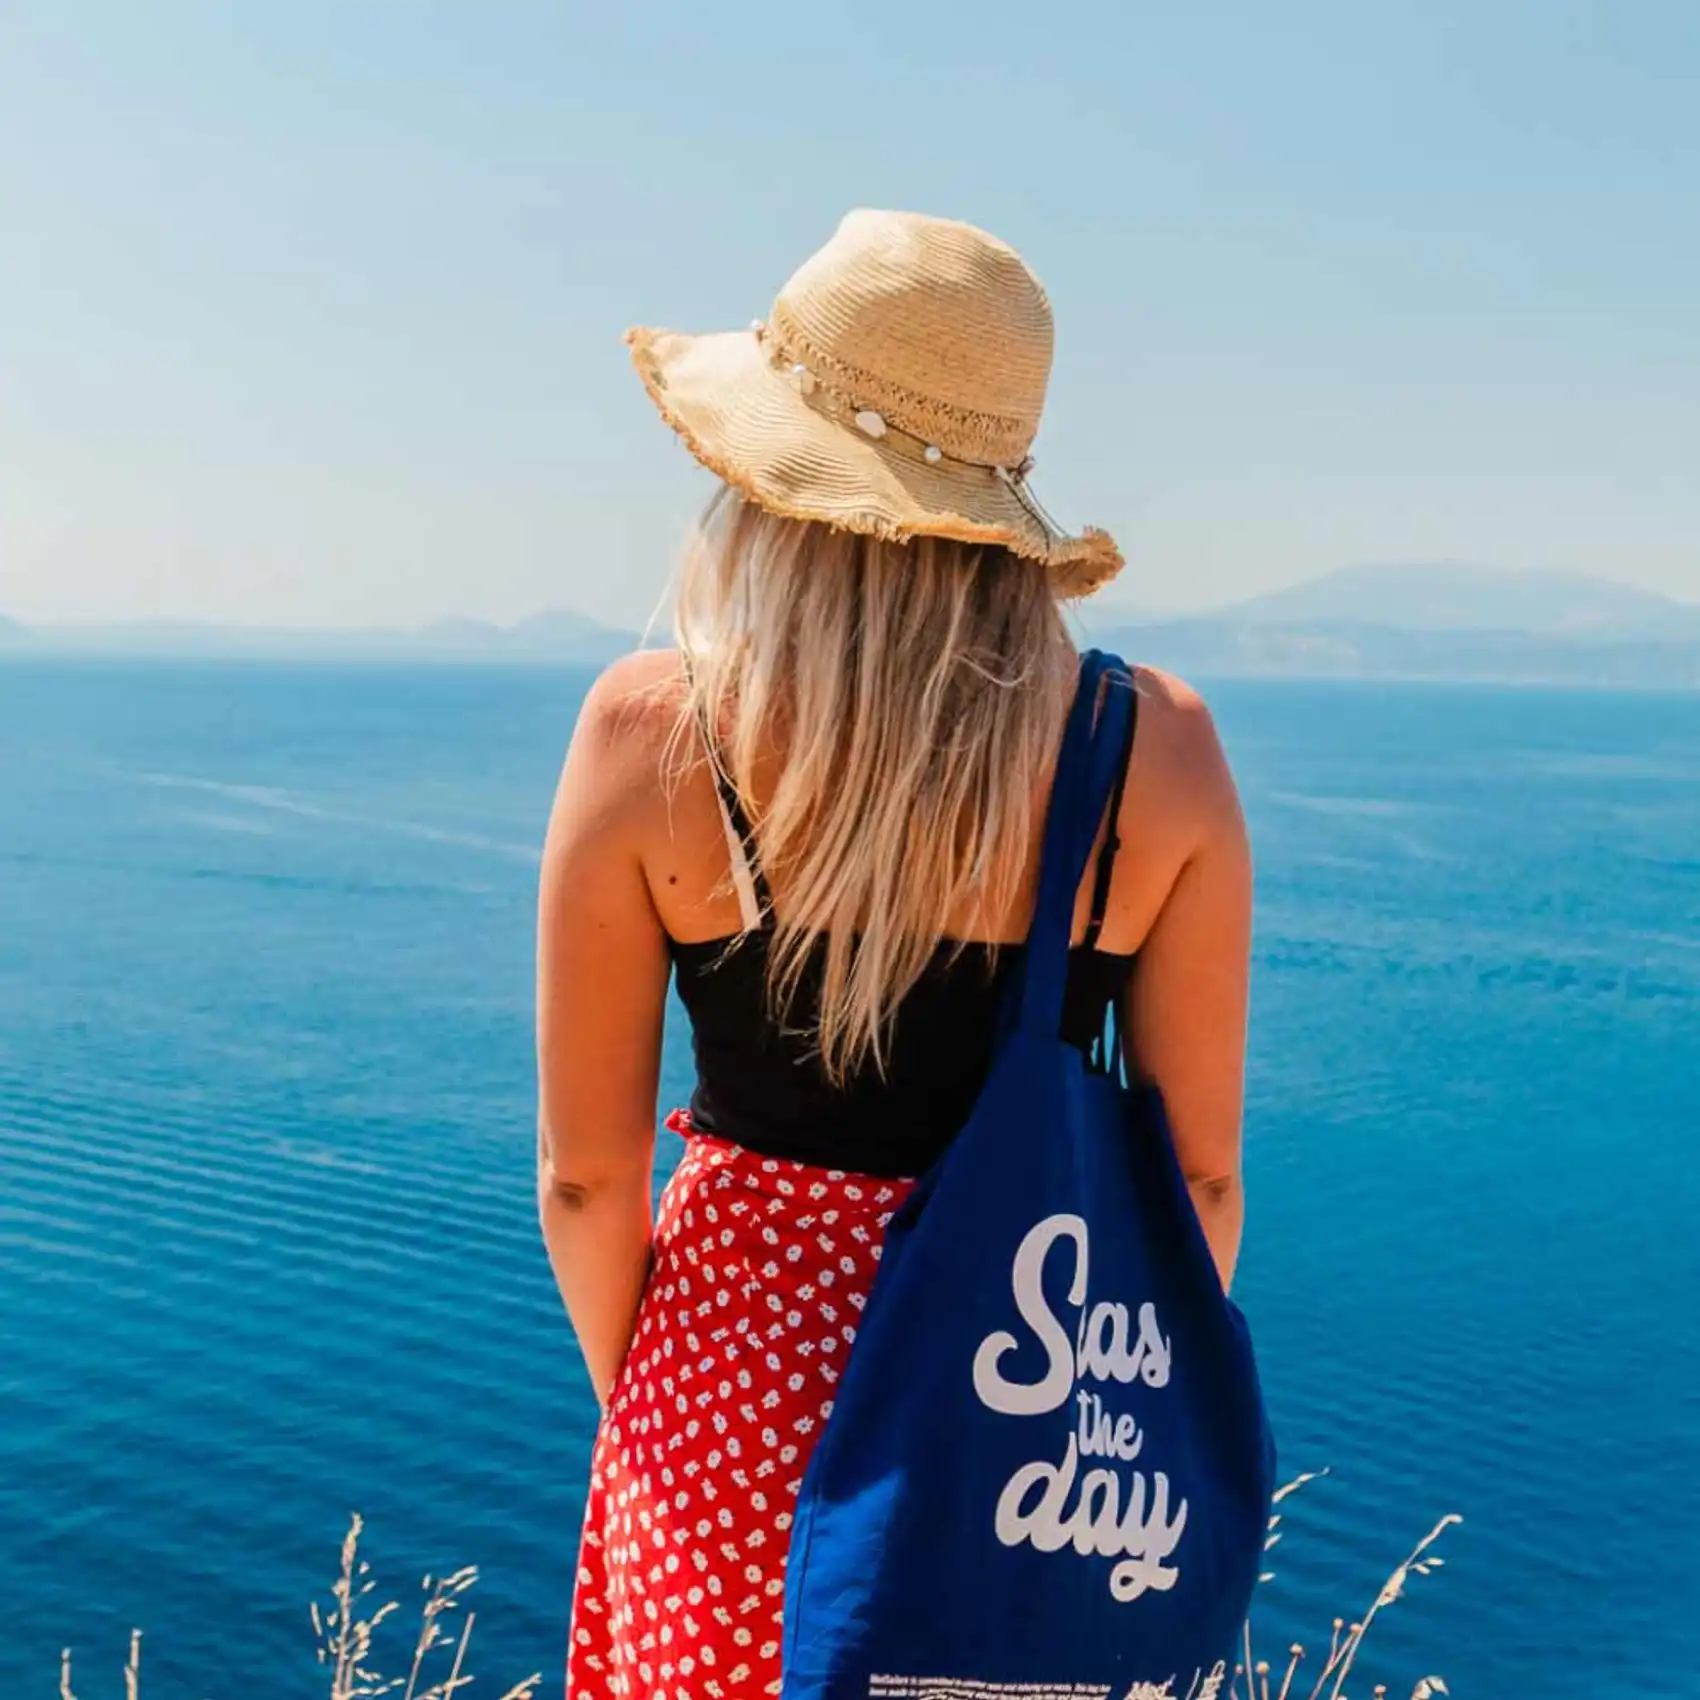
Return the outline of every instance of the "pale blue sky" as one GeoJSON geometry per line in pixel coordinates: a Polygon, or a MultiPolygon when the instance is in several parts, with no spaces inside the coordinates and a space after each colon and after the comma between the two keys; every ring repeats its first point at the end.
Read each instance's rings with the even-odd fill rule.
{"type": "Polygon", "coordinates": [[[901,206],[971,218],[1018,244],[1048,284],[1059,316],[1058,360],[1036,484],[1059,517],[1113,528],[1131,559],[1118,594],[1152,608],[1206,605],[1362,560],[1456,559],[1595,571],[1700,601],[1700,7],[1691,0],[1310,0],[1168,3],[530,4],[514,0],[6,0],[0,7],[0,611],[31,620],[178,617],[339,624],[470,614],[507,619],[553,604],[635,621],[658,595],[705,481],[646,406],[618,338],[634,320],[705,329],[743,326],[852,204],[901,206]]]}

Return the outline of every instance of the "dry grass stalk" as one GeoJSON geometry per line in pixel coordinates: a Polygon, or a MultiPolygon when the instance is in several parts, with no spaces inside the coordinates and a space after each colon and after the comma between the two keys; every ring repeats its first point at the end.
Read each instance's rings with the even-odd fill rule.
{"type": "MultiPolygon", "coordinates": [[[[477,1579],[477,1568],[469,1566],[438,1580],[424,1578],[426,1596],[408,1678],[385,1678],[372,1664],[375,1631],[398,1607],[393,1601],[372,1608],[369,1598],[375,1587],[369,1565],[359,1559],[358,1547],[364,1521],[355,1514],[342,1545],[339,1573],[331,1588],[332,1605],[324,1611],[316,1601],[310,1609],[318,1644],[318,1661],[330,1670],[329,1700],[377,1700],[388,1695],[400,1700],[451,1700],[475,1680],[465,1665],[475,1614],[467,1612],[459,1635],[447,1633],[443,1621],[477,1579]],[[427,1661],[433,1652],[453,1645],[451,1666],[445,1677],[421,1688],[427,1661]]],[[[141,1631],[132,1631],[124,1673],[125,1700],[139,1700],[141,1631]]],[[[506,1690],[498,1700],[535,1700],[542,1673],[535,1673],[506,1690]]],[[[72,1650],[62,1649],[58,1700],[78,1700],[72,1688],[72,1650]]]]}
{"type": "MultiPolygon", "coordinates": [[[[464,1668],[476,1613],[467,1610],[458,1635],[447,1624],[479,1577],[475,1566],[467,1566],[441,1578],[424,1577],[420,1627],[407,1677],[384,1678],[371,1664],[375,1630],[398,1608],[393,1600],[370,1610],[367,1601],[375,1586],[369,1566],[357,1556],[364,1520],[354,1513],[342,1545],[339,1573],[331,1588],[332,1607],[323,1613],[316,1602],[310,1607],[321,1664],[331,1668],[330,1700],[452,1700],[475,1680],[464,1668]],[[442,1679],[420,1687],[430,1655],[453,1646],[450,1668],[442,1679]]],[[[1343,1688],[1367,1633],[1379,1613],[1402,1597],[1411,1575],[1429,1575],[1445,1562],[1431,1550],[1445,1531],[1462,1519],[1451,1513],[1442,1518],[1387,1579],[1360,1623],[1334,1619],[1328,1656],[1306,1700],[1349,1700],[1343,1688]]],[[[1235,1666],[1225,1700],[1300,1700],[1294,1685],[1305,1649],[1294,1643],[1278,1691],[1271,1692],[1271,1663],[1255,1659],[1250,1622],[1243,1634],[1243,1663],[1235,1666]]],[[[126,1700],[139,1700],[141,1631],[133,1631],[124,1673],[126,1700]]],[[[1412,1690],[1411,1700],[1435,1700],[1450,1693],[1441,1676],[1422,1677],[1412,1690]]],[[[498,1700],[535,1700],[542,1673],[534,1673],[504,1692],[498,1700]]],[[[71,1649],[62,1650],[58,1700],[74,1700],[71,1649]]],[[[1273,1496],[1277,1506],[1302,1486],[1329,1474],[1323,1469],[1296,1477],[1273,1496]]],[[[1282,1512],[1270,1517],[1265,1550],[1271,1550],[1281,1539],[1282,1512]]],[[[1374,1700],[1386,1700],[1383,1684],[1373,1690],[1374,1700]]]]}
{"type": "Polygon", "coordinates": [[[361,1516],[354,1514],[342,1545],[340,1573],[331,1590],[334,1604],[330,1612],[322,1615],[316,1601],[310,1608],[315,1630],[319,1637],[318,1662],[331,1668],[330,1700],[377,1700],[393,1691],[397,1683],[384,1678],[368,1665],[375,1631],[395,1609],[395,1602],[384,1603],[368,1615],[366,1602],[375,1585],[368,1564],[358,1559],[358,1542],[364,1525],[361,1516]]]}
{"type": "MultiPolygon", "coordinates": [[[[1426,1553],[1448,1528],[1463,1521],[1460,1516],[1454,1513],[1443,1517],[1388,1579],[1361,1623],[1355,1626],[1344,1650],[1333,1688],[1329,1691],[1329,1700],[1342,1700],[1344,1683],[1370,1626],[1378,1613],[1402,1597],[1406,1583],[1413,1572],[1427,1575],[1431,1567],[1421,1563],[1426,1553]]],[[[1424,1678],[1417,1688],[1428,1690],[1426,1695],[1413,1695],[1413,1700],[1427,1700],[1428,1695],[1447,1693],[1445,1684],[1439,1678],[1424,1678]]]]}
{"type": "Polygon", "coordinates": [[[470,1588],[477,1579],[477,1567],[467,1566],[446,1577],[434,1580],[427,1574],[421,1586],[429,1593],[421,1612],[421,1626],[402,1700],[424,1700],[417,1688],[424,1661],[429,1653],[445,1641],[442,1618],[453,1609],[460,1595],[470,1588]]]}
{"type": "MultiPolygon", "coordinates": [[[[138,1700],[139,1686],[141,1631],[132,1629],[124,1674],[126,1700],[138,1700]]],[[[60,1677],[58,1692],[59,1700],[77,1700],[72,1687],[72,1649],[62,1648],[60,1677]]]]}
{"type": "MultiPolygon", "coordinates": [[[[1381,1611],[1401,1598],[1411,1575],[1429,1575],[1445,1562],[1431,1550],[1444,1531],[1463,1520],[1455,1513],[1443,1517],[1386,1580],[1362,1620],[1348,1625],[1343,1618],[1334,1618],[1328,1655],[1306,1700],[1348,1700],[1344,1686],[1372,1624],[1381,1611]]],[[[1243,1663],[1236,1664],[1226,1700],[1271,1700],[1269,1663],[1255,1660],[1249,1620],[1243,1634],[1243,1663]]],[[[1299,1700],[1294,1685],[1305,1650],[1297,1642],[1289,1648],[1289,1662],[1274,1700],[1299,1700]]],[[[1413,1688],[1410,1700],[1434,1700],[1450,1692],[1440,1676],[1425,1676],[1413,1688]]],[[[1302,1474],[1276,1492],[1272,1500],[1277,1506],[1303,1486],[1328,1474],[1327,1469],[1302,1474]]],[[[1282,1539],[1282,1512],[1271,1514],[1264,1551],[1270,1551],[1282,1539]]],[[[1383,1684],[1372,1691],[1377,1700],[1385,1700],[1387,1689],[1383,1684]]],[[[1259,1576],[1260,1584],[1274,1579],[1272,1571],[1259,1576]]]]}
{"type": "MultiPolygon", "coordinates": [[[[399,1700],[451,1700],[475,1679],[464,1669],[475,1615],[468,1610],[458,1636],[447,1623],[479,1576],[475,1566],[464,1567],[440,1578],[425,1577],[421,1585],[426,1594],[407,1678],[384,1678],[369,1664],[374,1630],[396,1607],[392,1601],[364,1619],[362,1602],[373,1587],[368,1565],[356,1559],[363,1520],[355,1514],[343,1544],[340,1574],[332,1589],[334,1608],[325,1616],[314,1603],[311,1614],[320,1641],[319,1660],[333,1669],[329,1700],[374,1700],[399,1693],[399,1700]],[[424,1686],[426,1664],[434,1653],[453,1645],[451,1667],[444,1678],[424,1686]]],[[[533,1700],[542,1675],[537,1672],[504,1692],[500,1700],[533,1700]]]]}
{"type": "Polygon", "coordinates": [[[428,1690],[422,1700],[451,1700],[456,1691],[462,1686],[461,1671],[476,1614],[468,1612],[456,1649],[452,1667],[446,1680],[438,1687],[428,1690]]]}

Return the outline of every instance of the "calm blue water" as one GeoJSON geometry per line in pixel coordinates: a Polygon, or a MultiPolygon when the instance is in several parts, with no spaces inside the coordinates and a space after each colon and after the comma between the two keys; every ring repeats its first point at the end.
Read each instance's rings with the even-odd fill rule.
{"type": "MultiPolygon", "coordinates": [[[[128,1626],[147,1630],[148,1700],[316,1692],[306,1602],[330,1578],[348,1510],[368,1515],[368,1557],[406,1600],[424,1569],[480,1563],[475,1661],[487,1695],[534,1668],[558,1671],[593,1411],[533,1228],[529,932],[536,844],[584,678],[573,673],[32,663],[0,669],[0,1693],[49,1696],[65,1640],[91,1662],[84,1693],[112,1693],[128,1626]]],[[[1700,1323],[1700,699],[1240,684],[1213,693],[1259,843],[1261,896],[1248,1140],[1252,1217],[1240,1294],[1259,1337],[1286,1466],[1335,1469],[1296,1500],[1265,1600],[1269,1650],[1368,1603],[1385,1572],[1442,1511],[1463,1511],[1444,1569],[1385,1616],[1366,1669],[1397,1684],[1438,1669],[1460,1694],[1700,1694],[1700,1323]]],[[[664,1095],[686,1090],[682,1035],[670,1033],[664,1095]]]]}

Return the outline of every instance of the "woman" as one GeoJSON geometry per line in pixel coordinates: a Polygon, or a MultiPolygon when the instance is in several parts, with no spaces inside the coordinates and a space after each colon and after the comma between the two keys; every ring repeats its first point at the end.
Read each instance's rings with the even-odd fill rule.
{"type": "MultiPolygon", "coordinates": [[[[585,702],[555,802],[542,873],[539,968],[540,1210],[550,1257],[602,1409],[574,1606],[568,1693],[673,1696],[776,1694],[790,1506],[826,1417],[891,1214],[960,1128],[988,1071],[1005,986],[1031,914],[1045,802],[1078,663],[1058,602],[1097,589],[1122,563],[1106,535],[1063,536],[1026,487],[1052,346],[1045,293],[1014,251],[971,227],[909,215],[855,213],[748,332],[701,338],[635,331],[633,355],[652,398],[692,452],[724,481],[688,553],[678,593],[678,650],[636,654],[609,668],[585,702]],[[687,1149],[652,1219],[651,1181],[663,1010],[670,975],[692,1023],[698,1078],[690,1109],[673,1118],[687,1149]]],[[[1090,1048],[1115,1003],[1132,1068],[1161,1087],[1184,1175],[1225,1289],[1241,1242],[1240,1129],[1252,870],[1237,794],[1203,702],[1181,681],[1144,668],[1125,776],[1078,896],[1064,1035],[1090,1048]]]]}

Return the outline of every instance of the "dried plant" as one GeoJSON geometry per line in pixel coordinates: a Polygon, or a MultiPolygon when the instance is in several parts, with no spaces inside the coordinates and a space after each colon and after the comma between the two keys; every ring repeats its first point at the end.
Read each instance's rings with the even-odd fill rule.
{"type": "MultiPolygon", "coordinates": [[[[376,1586],[368,1564],[358,1557],[363,1518],[355,1514],[342,1544],[339,1572],[330,1589],[331,1603],[325,1610],[315,1601],[309,1609],[318,1643],[318,1661],[331,1673],[328,1700],[375,1700],[394,1695],[400,1700],[452,1700],[475,1682],[465,1663],[476,1614],[467,1610],[456,1634],[447,1627],[479,1575],[470,1565],[437,1580],[427,1575],[422,1584],[425,1598],[407,1677],[385,1677],[373,1662],[376,1632],[398,1607],[395,1601],[374,1605],[370,1598],[376,1586]],[[427,1666],[443,1653],[449,1654],[448,1668],[439,1678],[427,1681],[427,1666]]],[[[134,1631],[124,1672],[125,1700],[139,1700],[141,1633],[134,1631]]],[[[497,1700],[534,1700],[542,1673],[534,1673],[499,1696],[497,1700]]],[[[68,1647],[62,1653],[58,1700],[78,1700],[72,1688],[72,1653],[68,1647]]]]}
{"type": "Polygon", "coordinates": [[[396,1686],[368,1666],[374,1632],[395,1609],[395,1602],[387,1602],[366,1615],[366,1600],[376,1586],[367,1563],[358,1559],[358,1545],[364,1520],[355,1513],[342,1545],[340,1573],[331,1590],[334,1605],[323,1615],[316,1601],[309,1608],[318,1643],[318,1662],[331,1668],[330,1700],[373,1700],[390,1692],[396,1686]]]}
{"type": "MultiPolygon", "coordinates": [[[[440,1578],[424,1577],[419,1629],[406,1678],[383,1676],[373,1663],[376,1630],[397,1610],[397,1603],[369,1604],[376,1584],[358,1550],[364,1522],[356,1513],[344,1539],[338,1576],[331,1586],[330,1607],[310,1606],[320,1664],[330,1670],[329,1700],[453,1700],[475,1681],[465,1665],[476,1614],[469,1609],[455,1621],[479,1573],[469,1565],[440,1578]],[[427,1664],[443,1653],[450,1657],[447,1671],[427,1682],[427,1664]]],[[[1255,1658],[1250,1621],[1243,1631],[1242,1662],[1236,1665],[1224,1700],[1349,1700],[1344,1686],[1375,1617],[1402,1597],[1411,1577],[1429,1575],[1445,1563],[1432,1549],[1446,1530],[1462,1519],[1451,1513],[1440,1520],[1389,1577],[1359,1621],[1334,1620],[1327,1657],[1307,1695],[1302,1690],[1299,1669],[1306,1655],[1302,1645],[1292,1644],[1277,1688],[1271,1662],[1255,1658]]],[[[1298,1489],[1330,1473],[1323,1469],[1301,1475],[1278,1490],[1264,1549],[1272,1552],[1284,1536],[1282,1504],[1298,1489]]],[[[139,1700],[141,1633],[133,1631],[124,1672],[125,1700],[139,1700]]],[[[1443,1678],[1429,1674],[1414,1684],[1409,1700],[1435,1700],[1450,1693],[1443,1678]]],[[[534,1700],[542,1673],[535,1673],[508,1689],[498,1700],[534,1700]]],[[[62,1653],[58,1700],[78,1700],[72,1688],[72,1654],[67,1647],[62,1653]]],[[[1217,1700],[1221,1677],[1211,1677],[1194,1700],[1217,1700]]],[[[1387,1700],[1385,1684],[1372,1689],[1372,1700],[1387,1700]]],[[[1274,1573],[1265,1571],[1259,1583],[1273,1581],[1274,1573]]]]}
{"type": "MultiPolygon", "coordinates": [[[[1360,1620],[1349,1624],[1338,1616],[1333,1621],[1327,1657],[1307,1695],[1302,1692],[1299,1668],[1306,1655],[1302,1644],[1291,1644],[1278,1687],[1271,1687],[1272,1664],[1255,1657],[1250,1619],[1243,1629],[1242,1662],[1236,1664],[1226,1700],[1349,1700],[1344,1687],[1370,1628],[1378,1614],[1401,1598],[1412,1575],[1425,1576],[1442,1567],[1445,1561],[1431,1550],[1445,1531],[1463,1520],[1456,1514],[1448,1514],[1420,1541],[1409,1556],[1392,1572],[1360,1620]]],[[[1300,1488],[1329,1474],[1326,1469],[1299,1475],[1276,1492],[1264,1549],[1271,1552],[1282,1538],[1284,1513],[1277,1508],[1300,1488]]],[[[1409,1700],[1432,1700],[1450,1693],[1442,1677],[1430,1674],[1416,1681],[1409,1700]]],[[[1387,1686],[1379,1684],[1372,1689],[1372,1700],[1386,1700],[1387,1686]]],[[[1272,1581],[1275,1573],[1266,1571],[1259,1578],[1260,1585],[1272,1581]]]]}
{"type": "MultiPolygon", "coordinates": [[[[434,1579],[426,1575],[421,1585],[429,1593],[421,1613],[421,1624],[402,1700],[436,1700],[436,1696],[452,1694],[453,1688],[439,1685],[420,1692],[418,1686],[426,1657],[449,1640],[442,1620],[454,1609],[460,1597],[477,1579],[476,1567],[467,1566],[444,1578],[434,1579]]],[[[469,1613],[461,1634],[457,1640],[455,1664],[449,1679],[452,1684],[458,1676],[475,1614],[469,1613]]]]}
{"type": "MultiPolygon", "coordinates": [[[[385,1678],[369,1666],[374,1630],[396,1607],[392,1601],[365,1617],[363,1603],[373,1587],[368,1565],[357,1560],[357,1549],[364,1522],[356,1513],[343,1543],[340,1575],[332,1587],[333,1608],[323,1616],[316,1603],[311,1609],[322,1663],[333,1672],[329,1700],[370,1700],[400,1692],[402,1700],[451,1700],[475,1680],[464,1666],[476,1614],[467,1610],[458,1635],[449,1632],[447,1622],[478,1578],[477,1567],[467,1566],[437,1580],[426,1576],[421,1584],[426,1596],[407,1678],[385,1678]],[[435,1652],[453,1647],[449,1670],[442,1678],[422,1687],[426,1664],[435,1652]]],[[[532,1700],[542,1675],[536,1672],[501,1695],[499,1700],[532,1700]]]]}

